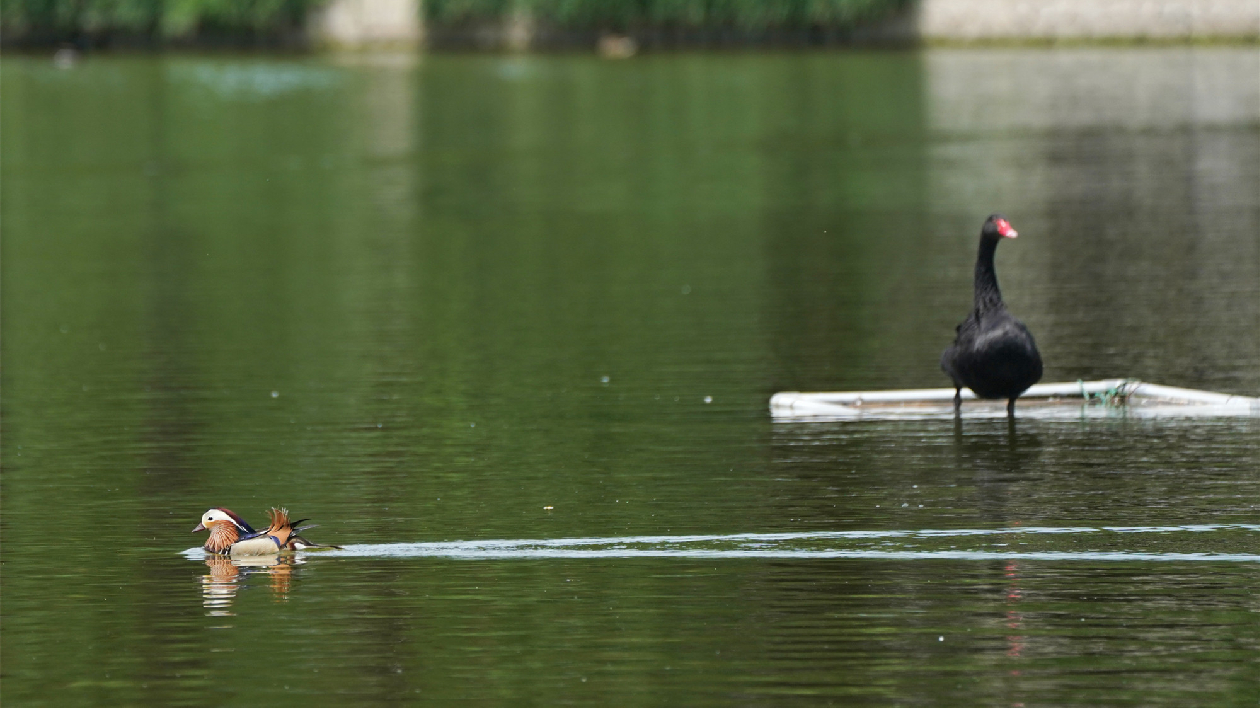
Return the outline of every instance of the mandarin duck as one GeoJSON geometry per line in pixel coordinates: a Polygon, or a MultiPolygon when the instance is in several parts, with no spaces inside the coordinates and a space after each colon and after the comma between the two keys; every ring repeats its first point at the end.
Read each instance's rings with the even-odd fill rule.
{"type": "Polygon", "coordinates": [[[339,546],[315,544],[298,535],[300,531],[314,527],[314,525],[299,526],[306,519],[290,522],[287,509],[272,508],[267,512],[270,524],[264,531],[256,531],[238,515],[225,508],[212,508],[203,514],[201,521],[191,532],[209,531],[210,535],[203,547],[206,552],[219,555],[242,556],[272,555],[310,548],[327,548],[340,549],[339,546]]]}

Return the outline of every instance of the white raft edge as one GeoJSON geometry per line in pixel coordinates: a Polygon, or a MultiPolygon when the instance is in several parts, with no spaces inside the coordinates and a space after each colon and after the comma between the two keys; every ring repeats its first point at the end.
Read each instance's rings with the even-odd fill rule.
{"type": "MultiPolygon", "coordinates": [[[[1103,380],[1039,384],[1030,387],[1020,399],[1074,399],[1085,404],[1087,395],[1097,395],[1123,388],[1128,399],[1153,400],[1174,408],[1185,408],[1187,413],[1202,406],[1203,412],[1220,415],[1260,415],[1260,398],[1160,385],[1129,379],[1107,379],[1103,380]]],[[[781,392],[773,395],[768,403],[773,418],[841,418],[868,415],[881,408],[887,410],[889,406],[880,404],[907,404],[952,402],[956,391],[952,388],[841,392],[781,392]],[[866,403],[878,405],[863,410],[866,403]]],[[[979,400],[969,389],[961,392],[963,401],[979,400]]]]}

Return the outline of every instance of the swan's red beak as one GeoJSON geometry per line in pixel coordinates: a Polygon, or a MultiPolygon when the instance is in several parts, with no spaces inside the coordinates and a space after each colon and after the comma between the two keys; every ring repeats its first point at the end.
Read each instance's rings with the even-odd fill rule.
{"type": "Polygon", "coordinates": [[[1004,219],[998,219],[996,224],[999,235],[1004,238],[1015,238],[1018,236],[1018,232],[1011,227],[1008,221],[1004,219]]]}

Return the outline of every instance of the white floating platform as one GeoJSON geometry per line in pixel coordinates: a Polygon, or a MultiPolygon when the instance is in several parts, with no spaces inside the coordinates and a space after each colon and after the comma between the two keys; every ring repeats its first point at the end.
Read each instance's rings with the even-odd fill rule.
{"type": "MultiPolygon", "coordinates": [[[[1260,398],[1247,397],[1146,383],[1130,379],[1110,379],[1098,381],[1042,384],[1031,386],[1016,403],[1016,417],[1062,419],[1115,416],[1158,417],[1215,417],[1260,416],[1260,398]]],[[[953,415],[954,388],[815,393],[779,392],[770,398],[770,413],[775,420],[832,420],[933,418],[953,415]]],[[[979,400],[970,390],[962,389],[962,417],[1006,417],[1006,400],[979,400]]]]}

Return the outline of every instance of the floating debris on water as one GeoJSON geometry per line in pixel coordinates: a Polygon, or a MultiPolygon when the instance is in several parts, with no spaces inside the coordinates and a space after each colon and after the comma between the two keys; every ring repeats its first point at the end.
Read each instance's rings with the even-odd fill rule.
{"type": "MultiPolygon", "coordinates": [[[[1016,416],[1020,418],[1055,419],[1125,415],[1144,418],[1161,417],[1174,418],[1260,416],[1260,398],[1256,398],[1152,384],[1130,379],[1110,379],[1034,385],[1020,396],[1016,416]]],[[[780,392],[771,397],[769,404],[771,416],[777,420],[812,420],[816,421],[951,418],[955,415],[953,403],[955,392],[953,388],[805,393],[801,392],[780,392]]],[[[963,402],[960,413],[964,417],[1007,417],[1005,400],[978,400],[970,390],[961,391],[963,402]]]]}

